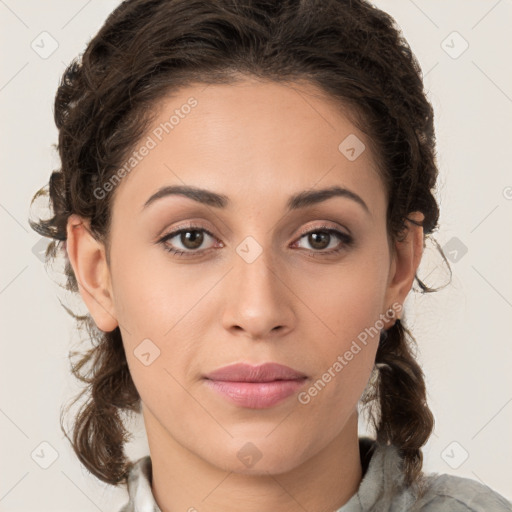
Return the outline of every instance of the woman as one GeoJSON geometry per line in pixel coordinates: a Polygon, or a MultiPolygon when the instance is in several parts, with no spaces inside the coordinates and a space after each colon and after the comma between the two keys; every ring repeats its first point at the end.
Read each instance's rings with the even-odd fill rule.
{"type": "Polygon", "coordinates": [[[48,188],[54,217],[31,224],[37,232],[55,239],[65,251],[69,289],[79,292],[91,315],[80,319],[95,344],[73,370],[87,385],[87,398],[75,420],[71,443],[81,462],[100,480],[115,485],[128,483],[129,501],[122,511],[371,510],[512,510],[506,499],[477,481],[453,476],[423,474],[421,449],[433,431],[433,416],[427,404],[423,373],[413,355],[411,334],[403,323],[403,305],[415,278],[424,291],[434,291],[416,277],[426,237],[437,228],[439,209],[433,194],[437,176],[432,108],[425,96],[418,63],[390,17],[365,1],[126,0],[112,13],[79,60],[68,66],[56,96],[55,112],[62,168],[52,174],[48,188]],[[123,423],[124,413],[142,413],[151,455],[130,462],[123,449],[130,436],[123,423]],[[365,405],[376,437],[358,437],[359,405],[365,405]]]}

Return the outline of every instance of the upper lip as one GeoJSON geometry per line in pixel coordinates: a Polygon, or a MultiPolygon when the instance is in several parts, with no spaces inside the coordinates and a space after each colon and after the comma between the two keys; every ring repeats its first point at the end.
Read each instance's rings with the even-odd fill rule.
{"type": "Polygon", "coordinates": [[[205,375],[206,379],[222,381],[255,382],[269,382],[277,380],[292,380],[305,378],[306,375],[287,366],[272,362],[254,366],[244,363],[237,363],[223,367],[205,375]]]}

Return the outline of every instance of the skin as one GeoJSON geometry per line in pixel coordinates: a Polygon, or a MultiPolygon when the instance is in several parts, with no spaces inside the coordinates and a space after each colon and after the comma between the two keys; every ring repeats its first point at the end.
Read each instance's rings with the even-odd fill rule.
{"type": "MultiPolygon", "coordinates": [[[[274,360],[307,374],[306,389],[327,371],[364,329],[374,325],[393,304],[402,305],[411,288],[423,249],[423,229],[410,223],[406,240],[389,245],[386,229],[387,196],[365,136],[312,85],[264,83],[247,78],[235,85],[193,85],[162,101],[152,130],[192,96],[199,102],[117,186],[114,197],[109,265],[104,245],[91,236],[87,220],[74,215],[69,217],[67,249],[83,298],[97,326],[106,332],[120,326],[131,375],[140,394],[153,469],[153,494],[162,511],[226,511],[243,510],[319,511],[339,509],[357,490],[362,477],[357,428],[357,405],[371,375],[379,336],[370,337],[359,353],[307,404],[301,404],[295,395],[265,410],[237,407],[206,387],[202,375],[233,362],[261,363],[274,360]],[[231,204],[224,209],[203,205],[177,194],[160,199],[142,211],[145,201],[162,186],[187,184],[226,194],[231,204]],[[318,204],[287,213],[286,202],[294,193],[337,185],[345,187],[362,197],[369,211],[347,197],[334,197],[318,204]],[[176,257],[155,241],[188,222],[209,230],[198,250],[178,236],[166,242],[178,249],[196,251],[196,257],[176,257]],[[354,237],[354,244],[328,257],[320,253],[344,244],[333,235],[322,247],[301,234],[326,224],[354,237]],[[348,160],[337,147],[349,134],[355,134],[367,147],[355,161],[348,160]],[[133,351],[148,337],[161,353],[149,366],[142,364],[133,351]],[[250,264],[235,251],[248,235],[254,238],[263,250],[250,264]],[[236,453],[250,441],[262,457],[250,467],[242,463],[236,453]]],[[[423,215],[415,211],[409,217],[421,223],[423,215]]],[[[400,312],[383,325],[390,327],[400,312]]]]}

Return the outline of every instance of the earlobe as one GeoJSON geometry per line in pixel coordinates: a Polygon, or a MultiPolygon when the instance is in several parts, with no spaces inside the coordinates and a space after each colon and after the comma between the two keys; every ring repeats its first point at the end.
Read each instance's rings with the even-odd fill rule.
{"type": "Polygon", "coordinates": [[[94,238],[90,229],[89,221],[74,214],[68,218],[66,248],[69,260],[75,274],[81,296],[96,324],[100,330],[107,332],[114,330],[118,325],[115,315],[111,284],[110,273],[106,259],[105,249],[103,244],[94,238]]]}
{"type": "Polygon", "coordinates": [[[407,222],[407,230],[406,237],[403,241],[395,243],[394,259],[391,266],[385,306],[389,307],[396,302],[403,305],[408,294],[412,287],[417,269],[420,263],[423,252],[424,244],[424,236],[422,224],[425,216],[420,212],[411,212],[407,218],[412,220],[412,222],[407,222]]]}

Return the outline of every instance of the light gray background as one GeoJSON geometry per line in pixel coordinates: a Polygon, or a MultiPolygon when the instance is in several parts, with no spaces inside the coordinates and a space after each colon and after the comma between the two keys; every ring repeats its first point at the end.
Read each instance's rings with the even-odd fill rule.
{"type": "MultiPolygon", "coordinates": [[[[424,449],[426,471],[448,473],[480,480],[511,500],[512,420],[512,342],[510,331],[512,312],[512,165],[512,76],[510,53],[512,46],[512,1],[456,0],[379,0],[374,3],[395,17],[422,66],[429,95],[435,109],[440,173],[438,198],[441,204],[440,230],[435,237],[452,260],[453,282],[444,290],[424,296],[412,292],[406,303],[407,318],[419,345],[419,358],[427,375],[430,404],[436,418],[436,431],[424,449]]],[[[2,231],[0,290],[2,349],[0,380],[0,461],[0,511],[113,511],[126,501],[126,491],[101,484],[80,465],[59,427],[59,407],[80,389],[69,372],[67,352],[79,339],[73,322],[58,303],[62,294],[32,249],[40,247],[40,237],[27,226],[28,206],[33,193],[47,182],[51,171],[60,165],[51,145],[58,140],[53,120],[53,102],[58,82],[67,62],[80,53],[119,1],[0,0],[0,29],[2,64],[0,75],[1,149],[0,223],[2,231]],[[51,40],[41,32],[47,31],[59,46],[50,56],[40,54],[51,49],[51,40]],[[30,46],[39,45],[38,53],[30,46]]],[[[429,248],[419,269],[428,284],[439,285],[447,278],[440,257],[429,248]]],[[[128,451],[133,458],[149,453],[141,420],[132,425],[136,436],[128,451]]]]}

